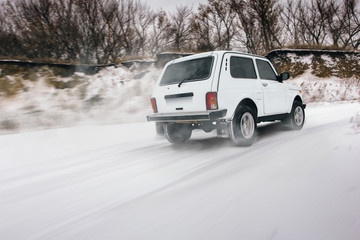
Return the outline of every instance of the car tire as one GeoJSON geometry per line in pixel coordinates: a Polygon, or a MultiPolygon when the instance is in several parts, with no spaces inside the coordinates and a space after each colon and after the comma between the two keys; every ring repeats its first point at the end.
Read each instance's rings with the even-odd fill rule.
{"type": "Polygon", "coordinates": [[[165,136],[170,143],[177,144],[183,143],[187,142],[190,138],[192,133],[192,128],[190,124],[189,124],[169,123],[164,125],[164,132],[165,136]]]}
{"type": "Polygon", "coordinates": [[[249,107],[247,106],[241,106],[237,111],[237,112],[232,122],[231,127],[231,138],[233,142],[237,145],[242,146],[248,146],[252,145],[255,140],[257,131],[257,127],[255,115],[254,111],[249,107]]]}
{"type": "Polygon", "coordinates": [[[292,130],[298,130],[302,129],[303,126],[305,121],[305,113],[304,108],[300,101],[294,101],[291,112],[288,117],[285,121],[285,125],[292,130]]]}

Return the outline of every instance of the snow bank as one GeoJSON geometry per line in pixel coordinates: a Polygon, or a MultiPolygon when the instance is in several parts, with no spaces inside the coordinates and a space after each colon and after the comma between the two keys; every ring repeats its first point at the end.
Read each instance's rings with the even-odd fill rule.
{"type": "Polygon", "coordinates": [[[360,54],[355,52],[320,50],[297,50],[283,49],[270,52],[267,56],[273,63],[279,72],[285,71],[290,73],[293,78],[287,81],[300,87],[303,91],[303,97],[305,102],[323,102],[346,101],[358,101],[360,93],[360,63],[360,54]]]}
{"type": "Polygon", "coordinates": [[[75,75],[69,78],[58,78],[50,77],[53,85],[56,84],[66,87],[59,89],[49,84],[49,76],[45,74],[39,77],[37,81],[21,80],[25,86],[25,90],[10,98],[0,98],[0,110],[1,114],[0,121],[0,133],[68,126],[87,123],[95,124],[133,122],[145,121],[145,116],[152,112],[149,101],[153,86],[161,70],[154,67],[140,70],[132,70],[125,67],[109,67],[92,76],[88,76],[81,73],[75,73],[75,75]],[[80,83],[73,87],[67,87],[67,84],[76,81],[80,83]]]}
{"type": "Polygon", "coordinates": [[[335,77],[325,78],[327,79],[317,77],[311,74],[311,70],[307,70],[304,74],[295,78],[291,79],[286,82],[300,87],[303,93],[303,98],[304,102],[308,103],[313,102],[326,102],[349,101],[360,101],[360,80],[355,78],[345,79],[335,77]]]}

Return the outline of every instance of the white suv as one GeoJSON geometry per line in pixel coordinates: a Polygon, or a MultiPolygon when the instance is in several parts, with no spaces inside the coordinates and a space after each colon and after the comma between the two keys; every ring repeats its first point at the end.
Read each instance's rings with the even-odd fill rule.
{"type": "Polygon", "coordinates": [[[174,60],[166,64],[157,82],[152,95],[151,104],[155,113],[147,117],[147,121],[155,121],[157,132],[165,135],[170,143],[180,143],[188,141],[193,129],[203,129],[206,133],[216,129],[219,137],[230,137],[236,145],[250,146],[254,141],[256,136],[256,126],[259,122],[280,120],[293,129],[302,129],[305,118],[305,106],[302,101],[301,91],[296,87],[282,82],[290,77],[287,72],[278,75],[269,60],[264,57],[230,51],[215,51],[188,56],[174,60]]]}

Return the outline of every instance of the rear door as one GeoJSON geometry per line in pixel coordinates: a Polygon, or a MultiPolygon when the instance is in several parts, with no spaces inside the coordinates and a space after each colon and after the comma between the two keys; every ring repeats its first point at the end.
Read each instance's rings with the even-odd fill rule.
{"type": "Polygon", "coordinates": [[[219,80],[219,89],[218,94],[219,108],[223,108],[228,109],[227,113],[228,113],[227,117],[230,118],[234,113],[236,108],[241,101],[246,98],[252,99],[258,106],[260,102],[262,106],[262,91],[260,81],[258,80],[254,65],[254,59],[252,56],[236,54],[237,53],[225,53],[223,61],[221,68],[221,72],[219,80]]]}
{"type": "Polygon", "coordinates": [[[212,74],[216,59],[216,56],[208,55],[197,56],[196,58],[192,57],[177,60],[167,66],[161,77],[159,84],[154,92],[154,96],[156,99],[159,113],[179,112],[187,112],[206,111],[206,98],[205,100],[206,93],[210,91],[213,78],[212,74]]]}
{"type": "Polygon", "coordinates": [[[284,83],[277,81],[277,75],[271,64],[267,60],[258,58],[256,60],[256,64],[260,80],[262,85],[264,101],[264,111],[265,115],[271,115],[284,113],[287,111],[286,106],[287,99],[286,98],[287,91],[287,87],[284,83]]]}

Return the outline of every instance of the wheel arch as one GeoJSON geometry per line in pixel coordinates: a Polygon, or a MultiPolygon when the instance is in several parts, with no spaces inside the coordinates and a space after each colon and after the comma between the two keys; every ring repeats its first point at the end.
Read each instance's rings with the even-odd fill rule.
{"type": "Polygon", "coordinates": [[[298,95],[296,95],[293,101],[294,103],[294,101],[298,101],[302,104],[303,103],[302,98],[298,95]]]}
{"type": "MultiPolygon", "coordinates": [[[[288,105],[287,113],[290,114],[292,110],[294,102],[297,101],[299,101],[302,105],[303,103],[303,101],[300,95],[296,95],[293,99],[292,102],[289,102],[289,107],[288,105]]],[[[290,98],[289,101],[291,100],[290,98]]]]}
{"type": "Polygon", "coordinates": [[[242,100],[237,106],[232,116],[232,120],[233,119],[239,110],[241,106],[247,106],[254,110],[255,116],[255,121],[257,120],[258,114],[258,109],[256,104],[253,100],[249,98],[246,98],[242,100]]]}

